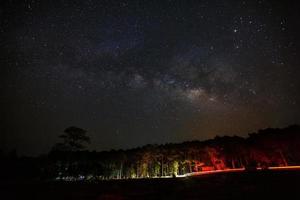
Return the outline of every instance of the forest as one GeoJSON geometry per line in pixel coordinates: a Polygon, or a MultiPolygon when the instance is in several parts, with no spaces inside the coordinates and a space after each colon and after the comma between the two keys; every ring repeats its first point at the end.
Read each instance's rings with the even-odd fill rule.
{"type": "Polygon", "coordinates": [[[249,169],[259,167],[266,169],[271,166],[279,166],[300,165],[300,125],[292,125],[285,128],[269,128],[257,131],[256,133],[250,133],[247,137],[229,136],[217,136],[213,139],[202,141],[191,141],[175,144],[170,143],[161,145],[151,144],[132,149],[124,150],[115,150],[98,152],[85,150],[90,141],[85,130],[75,127],[70,127],[66,129],[64,134],[60,135],[61,143],[57,143],[47,155],[43,155],[36,157],[18,157],[15,152],[5,155],[1,152],[1,167],[0,176],[3,180],[10,179],[21,179],[50,180],[84,180],[89,181],[113,179],[175,177],[189,173],[216,170],[242,168],[249,169]]]}

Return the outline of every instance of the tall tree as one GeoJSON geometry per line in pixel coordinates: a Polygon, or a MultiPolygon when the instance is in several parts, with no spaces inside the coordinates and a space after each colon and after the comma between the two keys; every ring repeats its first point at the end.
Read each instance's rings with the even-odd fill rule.
{"type": "Polygon", "coordinates": [[[63,134],[59,136],[64,141],[61,143],[57,143],[54,148],[57,150],[68,151],[77,151],[82,150],[86,148],[86,145],[90,143],[90,139],[86,134],[87,131],[83,129],[73,126],[72,126],[65,129],[63,134]]]}

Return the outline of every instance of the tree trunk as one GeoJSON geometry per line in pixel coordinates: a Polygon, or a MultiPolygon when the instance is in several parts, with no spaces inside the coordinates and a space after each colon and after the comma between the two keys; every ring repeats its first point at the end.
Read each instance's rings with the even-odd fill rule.
{"type": "Polygon", "coordinates": [[[121,163],[120,170],[120,180],[122,177],[122,173],[123,167],[123,163],[121,163]]]}
{"type": "Polygon", "coordinates": [[[284,155],[283,154],[281,149],[280,148],[279,152],[282,160],[285,166],[288,166],[288,164],[284,155]]]}
{"type": "Polygon", "coordinates": [[[164,173],[163,172],[164,168],[163,157],[162,155],[161,164],[161,175],[162,177],[164,173]]]}
{"type": "Polygon", "coordinates": [[[231,160],[232,168],[235,169],[235,163],[234,159],[231,160]]]}

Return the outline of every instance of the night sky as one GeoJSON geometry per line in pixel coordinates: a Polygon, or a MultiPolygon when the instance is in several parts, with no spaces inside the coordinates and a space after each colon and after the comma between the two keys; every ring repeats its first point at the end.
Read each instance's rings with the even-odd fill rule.
{"type": "Polygon", "coordinates": [[[213,138],[217,135],[237,135],[244,136],[259,129],[269,127],[281,127],[300,122],[300,65],[299,53],[300,19],[299,5],[292,1],[274,1],[262,0],[240,1],[210,0],[200,1],[99,1],[86,0],[82,1],[46,1],[28,0],[1,2],[0,21],[1,123],[1,149],[7,151],[15,148],[19,154],[34,155],[48,152],[66,127],[75,126],[88,130],[88,134],[91,138],[90,150],[105,150],[136,147],[147,144],[159,144],[197,139],[201,140],[213,138]]]}

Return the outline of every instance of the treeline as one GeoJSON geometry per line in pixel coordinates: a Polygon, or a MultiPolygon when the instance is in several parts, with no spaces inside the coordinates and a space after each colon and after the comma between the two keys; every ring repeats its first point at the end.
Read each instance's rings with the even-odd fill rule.
{"type": "Polygon", "coordinates": [[[7,168],[0,171],[10,171],[9,175],[16,173],[20,175],[29,168],[30,175],[39,179],[59,179],[72,178],[93,180],[94,179],[144,178],[171,176],[175,176],[193,172],[233,168],[248,167],[260,167],[277,166],[300,165],[300,125],[293,125],[286,128],[280,129],[275,129],[271,128],[260,130],[256,133],[252,133],[246,138],[235,136],[216,137],[213,139],[205,141],[191,141],[178,144],[148,145],[138,148],[126,150],[116,150],[99,152],[81,151],[75,150],[74,147],[66,148],[63,142],[55,147],[48,155],[35,158],[12,158],[2,157],[2,161],[10,162],[19,167],[11,167],[6,163],[7,168]]]}

